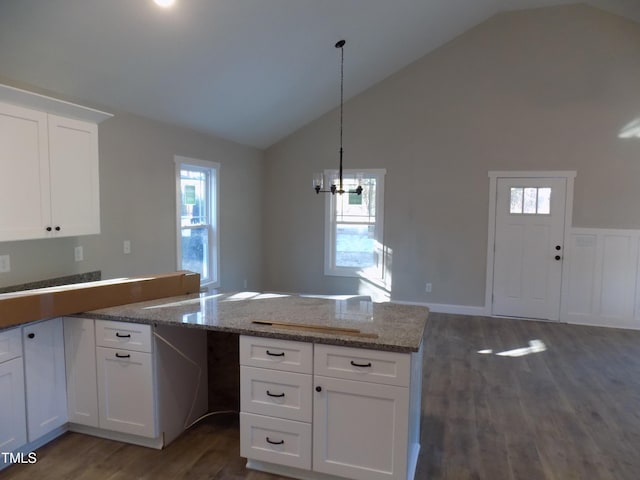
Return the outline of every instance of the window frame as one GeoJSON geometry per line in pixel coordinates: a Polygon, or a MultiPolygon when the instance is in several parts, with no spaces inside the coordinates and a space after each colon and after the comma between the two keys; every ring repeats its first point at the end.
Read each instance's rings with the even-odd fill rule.
{"type": "MultiPolygon", "coordinates": [[[[208,222],[206,226],[209,247],[208,258],[208,269],[210,273],[209,278],[201,278],[201,286],[220,287],[219,267],[220,263],[219,201],[220,193],[220,163],[203,160],[174,155],[175,168],[176,228],[176,260],[177,270],[182,270],[182,233],[181,216],[182,199],[181,188],[181,169],[209,172],[207,186],[208,222]]],[[[192,227],[192,229],[203,228],[202,226],[192,227]]]]}
{"type": "MultiPolygon", "coordinates": [[[[336,204],[335,200],[339,195],[326,194],[325,203],[325,237],[324,272],[325,276],[362,277],[372,280],[383,281],[385,277],[384,218],[384,181],[387,169],[344,169],[342,178],[351,178],[360,176],[364,178],[376,178],[375,219],[375,240],[377,247],[375,253],[377,266],[364,270],[359,267],[339,267],[335,265],[336,255],[336,204]]],[[[339,170],[329,169],[324,171],[325,179],[337,178],[339,170]]]]}

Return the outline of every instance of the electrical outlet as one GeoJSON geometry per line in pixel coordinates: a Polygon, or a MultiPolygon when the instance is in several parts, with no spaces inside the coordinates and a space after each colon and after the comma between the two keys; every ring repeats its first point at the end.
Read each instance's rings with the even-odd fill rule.
{"type": "Polygon", "coordinates": [[[76,246],[74,250],[74,258],[76,262],[79,262],[84,260],[83,251],[83,247],[81,246],[76,246]]]}
{"type": "Polygon", "coordinates": [[[425,292],[427,293],[431,293],[432,291],[432,283],[426,283],[425,286],[425,292]]]}
{"type": "Polygon", "coordinates": [[[10,259],[10,255],[0,255],[0,273],[7,273],[11,271],[10,259]]]}
{"type": "Polygon", "coordinates": [[[130,240],[124,240],[123,245],[123,253],[126,254],[130,254],[131,252],[131,244],[130,240]]]}

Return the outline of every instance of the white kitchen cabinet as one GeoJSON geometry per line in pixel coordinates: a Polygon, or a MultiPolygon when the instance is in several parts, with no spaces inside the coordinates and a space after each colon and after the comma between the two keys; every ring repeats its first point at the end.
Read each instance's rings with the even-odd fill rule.
{"type": "Polygon", "coordinates": [[[95,427],[99,426],[96,359],[95,333],[94,320],[81,318],[64,318],[65,357],[67,392],[67,404],[69,421],[77,424],[95,427]]]}
{"type": "Polygon", "coordinates": [[[99,428],[145,437],[153,438],[157,436],[157,407],[155,391],[152,333],[150,325],[121,322],[103,321],[98,320],[96,324],[96,352],[99,422],[99,428]]]}
{"type": "Polygon", "coordinates": [[[330,377],[314,376],[316,391],[314,401],[313,434],[313,467],[315,471],[356,479],[369,480],[396,479],[406,479],[409,393],[408,388],[339,379],[330,377]]]}
{"type": "Polygon", "coordinates": [[[127,350],[102,347],[96,347],[99,418],[99,428],[152,438],[157,436],[156,417],[156,404],[154,390],[152,354],[127,350]]]}
{"type": "Polygon", "coordinates": [[[46,226],[50,225],[50,185],[49,178],[47,118],[46,113],[7,104],[0,103],[0,180],[0,241],[15,240],[31,238],[43,238],[46,234],[46,226]]]}
{"type": "Polygon", "coordinates": [[[311,470],[312,452],[311,448],[312,436],[312,384],[313,346],[307,343],[249,336],[240,336],[240,401],[241,405],[240,424],[240,454],[246,458],[307,470],[311,470]]]}
{"type": "Polygon", "coordinates": [[[51,236],[74,236],[100,233],[99,177],[98,130],[97,124],[49,114],[47,118],[48,122],[51,220],[45,228],[52,227],[51,236]]]}
{"type": "Polygon", "coordinates": [[[0,452],[11,452],[26,443],[26,424],[24,378],[21,338],[21,328],[17,328],[0,332],[0,452]]]}
{"type": "Polygon", "coordinates": [[[240,440],[242,456],[248,458],[247,467],[296,478],[333,479],[337,477],[361,480],[413,480],[420,446],[419,439],[422,352],[403,353],[337,346],[240,336],[241,392],[240,440]],[[288,372],[287,369],[307,371],[310,366],[312,375],[288,372]],[[269,364],[272,368],[255,368],[269,364]]]}
{"type": "Polygon", "coordinates": [[[114,321],[70,317],[65,319],[65,342],[70,430],[155,448],[162,448],[179,436],[191,422],[207,411],[206,331],[202,330],[114,321]]]}
{"type": "Polygon", "coordinates": [[[27,108],[19,104],[31,105],[29,93],[0,86],[0,171],[4,172],[0,179],[0,241],[4,241],[95,234],[100,232],[99,198],[98,145],[97,123],[111,115],[59,101],[43,102],[43,110],[27,108]],[[59,110],[76,118],[57,115],[46,109],[59,110]],[[4,97],[16,103],[1,103],[4,97]],[[60,103],[63,109],[57,108],[56,102],[60,103]],[[83,117],[91,120],[87,121],[77,119],[83,117]]]}
{"type": "Polygon", "coordinates": [[[23,327],[23,336],[26,394],[28,440],[31,442],[61,426],[67,422],[67,406],[63,327],[62,318],[55,318],[23,327]]]}

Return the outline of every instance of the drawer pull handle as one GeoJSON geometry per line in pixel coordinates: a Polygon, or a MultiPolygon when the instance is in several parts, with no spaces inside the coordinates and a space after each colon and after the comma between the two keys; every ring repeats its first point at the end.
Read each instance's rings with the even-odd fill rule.
{"type": "Polygon", "coordinates": [[[266,393],[268,396],[277,398],[281,398],[285,396],[285,394],[284,392],[279,394],[273,394],[268,390],[267,389],[266,393]]]}
{"type": "Polygon", "coordinates": [[[131,334],[121,334],[118,332],[115,333],[116,337],[121,338],[130,338],[131,336],[131,334]]]}
{"type": "Polygon", "coordinates": [[[130,354],[124,354],[122,355],[116,352],[115,355],[118,358],[130,358],[130,354]]]}
{"type": "Polygon", "coordinates": [[[273,353],[268,350],[266,350],[267,355],[272,356],[280,357],[284,357],[285,355],[285,353],[283,352],[277,353],[273,353]]]}
{"type": "Polygon", "coordinates": [[[365,368],[368,367],[372,367],[372,363],[370,362],[369,362],[366,364],[361,364],[357,363],[352,360],[350,363],[351,365],[357,367],[361,367],[365,368]]]}
{"type": "Polygon", "coordinates": [[[273,441],[268,438],[270,437],[266,437],[266,441],[270,444],[275,445],[280,445],[284,444],[284,440],[277,441],[273,441]]]}

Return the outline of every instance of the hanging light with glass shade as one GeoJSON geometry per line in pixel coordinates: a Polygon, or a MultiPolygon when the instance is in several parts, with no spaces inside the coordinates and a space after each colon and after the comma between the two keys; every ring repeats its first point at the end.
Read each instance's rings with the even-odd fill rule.
{"type": "Polygon", "coordinates": [[[325,179],[323,173],[315,173],[313,177],[313,188],[318,195],[321,192],[335,194],[351,193],[361,195],[363,190],[360,184],[353,190],[345,190],[343,182],[343,114],[344,92],[344,50],[345,40],[340,40],[335,44],[335,48],[341,49],[340,91],[340,112],[339,135],[340,142],[339,147],[339,159],[338,182],[336,186],[335,179],[332,179],[329,189],[325,189],[325,179]]]}

